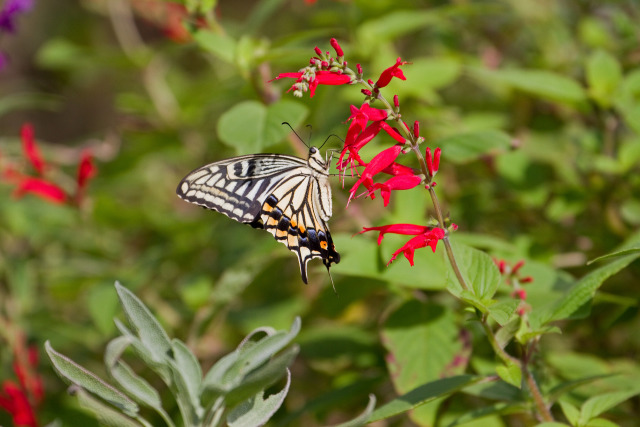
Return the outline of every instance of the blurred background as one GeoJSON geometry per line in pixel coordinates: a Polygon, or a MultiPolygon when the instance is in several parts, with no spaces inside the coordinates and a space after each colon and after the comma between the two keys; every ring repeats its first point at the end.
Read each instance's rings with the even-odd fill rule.
{"type": "MultiPolygon", "coordinates": [[[[342,263],[332,268],[337,297],[321,262],[311,260],[309,286],[301,282],[296,258],[268,234],[183,202],[174,195],[177,182],[193,168],[231,156],[260,152],[306,155],[307,147],[279,123],[287,120],[306,139],[306,124],[314,126],[310,144],[319,145],[332,133],[345,138],[350,105],[363,102],[358,88],[323,86],[312,99],[284,93],[293,81],[267,82],[279,74],[306,67],[315,47],[330,51],[329,38],[337,37],[351,66],[361,63],[366,77],[374,80],[399,57],[412,63],[403,67],[407,82],[396,79],[383,91],[389,100],[398,93],[406,123],[419,120],[428,145],[444,149],[437,187],[442,202],[461,231],[454,237],[513,262],[526,259],[525,273],[535,279],[526,287],[532,302],[554,296],[551,277],[585,274],[585,262],[610,251],[633,236],[640,222],[640,47],[640,5],[634,1],[502,0],[498,1],[318,0],[203,1],[215,10],[196,18],[183,4],[154,0],[33,0],[12,16],[14,26],[0,26],[0,379],[15,378],[11,363],[21,334],[39,350],[48,338],[58,350],[101,375],[103,346],[116,334],[112,318],[122,315],[113,286],[115,279],[133,291],[154,311],[171,335],[184,339],[205,367],[232,350],[251,329],[265,325],[287,329],[295,316],[302,316],[301,353],[294,366],[290,394],[271,424],[311,426],[344,421],[362,410],[371,391],[384,403],[422,383],[453,373],[491,371],[491,349],[466,321],[458,303],[447,293],[443,253],[418,249],[413,269],[402,256],[387,268],[391,254],[408,239],[389,235],[378,248],[375,236],[353,235],[366,226],[399,223],[427,223],[431,204],[412,192],[395,192],[387,209],[380,200],[358,199],[345,208],[350,182],[333,181],[334,214],[330,224],[342,263]],[[16,194],[17,184],[26,174],[54,184],[68,195],[66,204],[32,193],[16,194]],[[21,129],[30,122],[46,166],[40,175],[23,153],[21,129]],[[395,353],[412,355],[414,378],[399,377],[391,359],[395,353]],[[79,193],[77,167],[88,152],[97,170],[79,193]],[[466,357],[462,365],[450,365],[456,355],[466,357]],[[408,328],[405,323],[417,316],[419,326],[408,328]]],[[[638,379],[638,266],[632,266],[605,284],[588,319],[563,325],[563,335],[544,337],[540,359],[546,381],[624,369],[638,379]]],[[[98,425],[64,392],[65,386],[42,359],[37,370],[44,380],[44,397],[36,412],[41,425],[59,419],[66,425],[98,425]]],[[[380,425],[450,425],[470,406],[489,406],[490,398],[469,394],[439,401],[380,425]]],[[[532,425],[532,418],[521,415],[491,415],[468,425],[532,425]]],[[[615,414],[620,425],[636,425],[640,402],[631,400],[615,414]]],[[[391,142],[382,138],[370,148],[371,155],[391,142]]],[[[0,410],[0,424],[11,426],[11,416],[0,410]]],[[[582,400],[595,390],[576,390],[576,399],[582,400]]],[[[335,137],[324,148],[340,148],[335,137]]]]}

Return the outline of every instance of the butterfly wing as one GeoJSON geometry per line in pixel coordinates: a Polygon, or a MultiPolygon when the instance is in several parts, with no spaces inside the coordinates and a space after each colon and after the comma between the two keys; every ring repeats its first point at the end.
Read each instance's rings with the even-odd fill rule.
{"type": "Polygon", "coordinates": [[[274,236],[276,240],[281,242],[297,255],[302,279],[307,284],[307,264],[310,259],[321,258],[328,270],[332,263],[339,263],[340,257],[334,246],[327,222],[331,215],[331,192],[326,176],[313,174],[309,169],[302,170],[275,186],[270,195],[266,198],[261,210],[260,218],[264,228],[274,236]]]}
{"type": "Polygon", "coordinates": [[[334,247],[327,223],[331,215],[331,192],[326,173],[310,168],[308,162],[296,157],[270,154],[258,154],[229,159],[207,165],[193,171],[182,180],[175,191],[185,200],[222,213],[237,221],[265,229],[297,255],[303,281],[307,283],[307,261],[317,257],[322,259],[328,269],[332,263],[338,263],[340,258],[334,247]]]}
{"type": "Polygon", "coordinates": [[[235,220],[244,223],[252,223],[257,219],[265,199],[270,193],[271,189],[296,169],[306,166],[306,162],[298,157],[279,155],[262,155],[258,154],[233,158],[209,164],[191,172],[181,181],[176,190],[177,195],[187,201],[222,213],[235,220]]]}

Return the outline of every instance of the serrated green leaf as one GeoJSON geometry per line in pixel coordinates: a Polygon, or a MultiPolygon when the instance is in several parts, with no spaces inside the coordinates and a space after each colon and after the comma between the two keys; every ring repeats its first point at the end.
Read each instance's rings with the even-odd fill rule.
{"type": "Polygon", "coordinates": [[[489,155],[494,155],[508,151],[511,145],[512,138],[505,133],[497,130],[483,130],[479,131],[459,134],[435,140],[431,145],[442,148],[442,157],[449,162],[456,164],[463,164],[480,159],[481,157],[489,155]]]}
{"type": "Polygon", "coordinates": [[[286,372],[287,376],[286,384],[280,392],[270,395],[267,399],[263,399],[264,391],[260,391],[257,395],[241,403],[232,409],[227,416],[227,420],[229,427],[247,427],[260,426],[265,424],[281,406],[289,390],[291,379],[291,373],[287,368],[286,372]]]}
{"type": "Polygon", "coordinates": [[[109,373],[128,394],[138,402],[161,411],[161,402],[159,393],[145,380],[137,375],[133,371],[127,364],[119,360],[123,352],[131,343],[130,337],[122,336],[111,341],[107,346],[104,358],[105,365],[109,373]]]}
{"type": "Polygon", "coordinates": [[[261,152],[267,147],[281,141],[291,131],[288,127],[281,124],[286,121],[294,128],[300,125],[308,113],[307,107],[298,102],[287,100],[281,100],[273,104],[266,106],[256,101],[247,101],[237,104],[222,115],[218,121],[217,132],[220,139],[228,145],[234,147],[238,152],[243,154],[261,152]]]}
{"type": "Polygon", "coordinates": [[[447,307],[431,303],[426,304],[413,300],[405,303],[390,314],[383,327],[382,334],[384,345],[388,352],[387,363],[391,378],[395,387],[400,393],[407,392],[420,385],[441,377],[462,347],[459,337],[458,326],[453,312],[447,307]]]}
{"type": "Polygon", "coordinates": [[[333,426],[334,427],[358,427],[363,426],[369,423],[369,420],[374,409],[375,409],[376,399],[375,395],[369,393],[369,400],[367,406],[363,412],[355,418],[346,422],[333,426]]]}
{"type": "Polygon", "coordinates": [[[580,411],[579,423],[584,425],[591,420],[596,417],[612,408],[637,395],[640,394],[640,388],[634,388],[636,389],[607,393],[592,397],[583,404],[580,411]]]}
{"type": "Polygon", "coordinates": [[[586,68],[586,77],[590,94],[595,101],[603,108],[607,108],[612,105],[615,92],[622,79],[622,71],[620,63],[614,56],[603,50],[597,50],[590,55],[587,61],[586,68]]]}
{"type": "Polygon", "coordinates": [[[460,375],[434,381],[420,386],[384,405],[375,410],[369,419],[369,422],[385,419],[398,414],[406,412],[414,408],[441,397],[449,395],[479,381],[483,378],[469,375],[460,375]]]}
{"type": "Polygon", "coordinates": [[[166,365],[168,357],[171,351],[171,342],[166,332],[144,304],[130,291],[124,287],[117,281],[115,286],[125,314],[129,322],[145,347],[149,352],[154,362],[166,365]]]}
{"type": "Polygon", "coordinates": [[[491,304],[487,305],[488,312],[490,317],[494,319],[499,325],[503,326],[507,324],[510,320],[514,314],[520,304],[518,300],[512,299],[508,299],[491,304]]]}
{"type": "Polygon", "coordinates": [[[120,409],[127,415],[134,416],[138,413],[139,409],[138,405],[123,393],[101,379],[83,367],[67,357],[55,351],[47,340],[45,343],[45,349],[57,373],[70,382],[92,393],[120,409]]]}
{"type": "Polygon", "coordinates": [[[521,388],[522,375],[521,370],[519,366],[514,364],[510,364],[507,366],[501,365],[496,367],[496,372],[501,379],[507,383],[512,385],[518,388],[521,388]]]}
{"type": "MultiPolygon", "coordinates": [[[[91,411],[102,424],[111,427],[139,427],[144,424],[138,423],[133,419],[121,413],[97,399],[80,387],[78,386],[72,386],[70,389],[70,394],[76,396],[81,406],[91,411]]],[[[150,425],[149,422],[143,425],[150,425]]]]}
{"type": "MultiPolygon", "coordinates": [[[[452,246],[456,260],[462,276],[473,295],[480,300],[482,306],[485,306],[485,302],[491,299],[495,293],[500,283],[501,278],[499,270],[489,255],[483,252],[465,245],[456,242],[452,242],[452,246]]],[[[458,289],[459,295],[464,298],[464,293],[457,282],[457,277],[453,273],[450,266],[450,273],[448,277],[449,284],[448,288],[454,291],[458,289]]]]}

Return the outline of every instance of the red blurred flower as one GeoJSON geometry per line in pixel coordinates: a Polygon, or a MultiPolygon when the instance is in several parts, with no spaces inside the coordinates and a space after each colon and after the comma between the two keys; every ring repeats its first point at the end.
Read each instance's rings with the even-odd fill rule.
{"type": "Polygon", "coordinates": [[[92,161],[91,155],[88,150],[84,151],[78,167],[76,181],[77,187],[73,197],[61,187],[44,177],[48,166],[41,154],[34,137],[33,126],[27,123],[22,126],[21,135],[23,151],[25,156],[36,172],[36,177],[24,174],[17,170],[11,165],[6,166],[1,172],[0,177],[16,186],[13,195],[18,198],[28,194],[32,194],[50,202],[60,204],[74,201],[80,203],[89,180],[96,174],[97,170],[92,161]]]}
{"type": "Polygon", "coordinates": [[[12,415],[13,423],[17,426],[37,427],[38,425],[34,410],[25,391],[11,381],[5,381],[2,387],[2,391],[0,394],[0,408],[4,409],[12,415]]]}
{"type": "Polygon", "coordinates": [[[35,408],[41,403],[44,394],[41,379],[37,374],[38,355],[36,346],[27,348],[24,337],[21,333],[18,333],[15,343],[13,369],[19,381],[19,385],[11,381],[4,382],[0,391],[0,407],[10,413],[13,419],[13,423],[17,426],[37,427],[38,424],[35,413],[35,408]]]}
{"type": "Polygon", "coordinates": [[[64,190],[57,186],[57,185],[43,179],[38,178],[26,177],[19,182],[13,194],[15,198],[20,198],[26,194],[30,193],[38,196],[45,200],[55,203],[61,204],[67,202],[67,195],[64,190]]]}
{"type": "Polygon", "coordinates": [[[444,237],[445,233],[443,229],[409,224],[393,224],[389,225],[376,227],[364,227],[362,233],[370,231],[379,231],[378,246],[382,241],[384,234],[389,233],[408,235],[416,235],[393,254],[387,265],[394,261],[400,253],[404,254],[412,267],[414,264],[414,252],[417,249],[429,246],[435,253],[437,242],[444,237]]]}
{"type": "Polygon", "coordinates": [[[376,83],[376,88],[381,88],[387,86],[390,82],[393,77],[398,78],[402,80],[407,80],[402,71],[399,67],[409,63],[400,59],[402,58],[397,58],[396,64],[390,67],[383,71],[376,83]]]}
{"type": "Polygon", "coordinates": [[[45,163],[34,138],[34,131],[32,125],[26,122],[21,129],[21,135],[23,150],[28,160],[39,175],[43,175],[45,166],[45,163]]]}

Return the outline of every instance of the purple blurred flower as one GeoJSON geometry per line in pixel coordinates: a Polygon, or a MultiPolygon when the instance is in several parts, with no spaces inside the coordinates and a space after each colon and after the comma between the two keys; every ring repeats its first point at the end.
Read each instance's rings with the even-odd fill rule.
{"type": "Polygon", "coordinates": [[[6,0],[0,12],[0,31],[3,30],[10,33],[15,33],[15,19],[18,14],[29,11],[33,6],[33,0],[6,0]]]}

